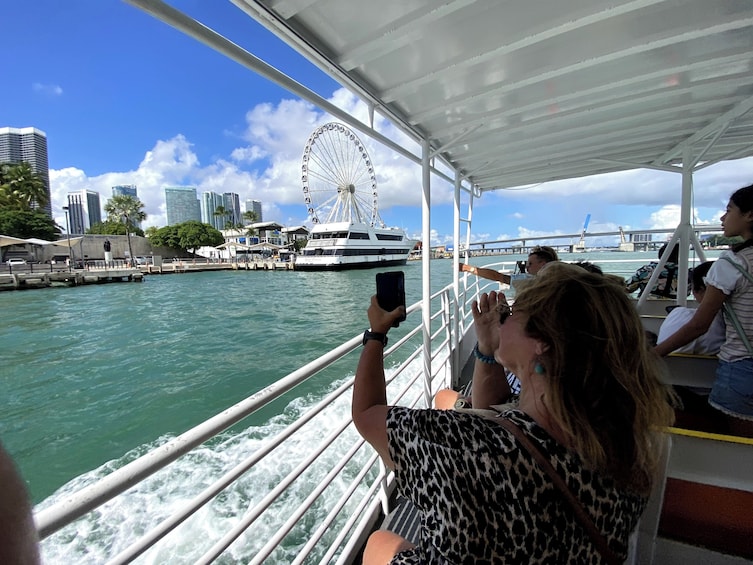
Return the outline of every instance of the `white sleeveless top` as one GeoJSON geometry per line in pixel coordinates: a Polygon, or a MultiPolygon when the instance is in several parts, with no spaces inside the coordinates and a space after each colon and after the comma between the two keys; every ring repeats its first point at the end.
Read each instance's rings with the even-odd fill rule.
{"type": "MultiPolygon", "coordinates": [[[[721,258],[726,256],[736,263],[744,267],[748,272],[753,273],[753,247],[748,247],[736,254],[731,251],[724,251],[714,263],[705,278],[705,283],[718,289],[728,296],[727,303],[734,310],[749,341],[753,342],[753,286],[743,274],[727,261],[721,258]]],[[[740,338],[734,326],[730,321],[726,320],[726,327],[725,342],[720,351],[719,359],[729,362],[752,357],[740,338]]]]}

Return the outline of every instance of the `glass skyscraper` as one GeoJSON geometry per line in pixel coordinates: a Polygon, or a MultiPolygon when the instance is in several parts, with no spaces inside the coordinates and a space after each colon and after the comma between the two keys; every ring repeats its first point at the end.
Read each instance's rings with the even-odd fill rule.
{"type": "Polygon", "coordinates": [[[197,197],[197,191],[195,187],[165,187],[165,194],[167,225],[173,225],[193,220],[201,221],[201,217],[199,201],[197,197]]]}
{"type": "Polygon", "coordinates": [[[225,206],[223,195],[210,191],[208,192],[203,192],[201,202],[201,220],[202,222],[210,225],[219,230],[225,229],[225,224],[227,220],[227,217],[217,216],[215,214],[216,209],[220,206],[225,206]]]}
{"type": "Polygon", "coordinates": [[[33,172],[39,175],[43,182],[47,192],[47,203],[42,209],[52,218],[51,198],[46,133],[33,127],[21,128],[1,127],[0,132],[0,163],[13,163],[28,162],[33,172]]]}
{"type": "Polygon", "coordinates": [[[240,202],[239,195],[235,193],[224,193],[223,196],[224,202],[224,206],[228,214],[226,221],[230,222],[234,225],[242,224],[242,218],[240,210],[240,202]]]}

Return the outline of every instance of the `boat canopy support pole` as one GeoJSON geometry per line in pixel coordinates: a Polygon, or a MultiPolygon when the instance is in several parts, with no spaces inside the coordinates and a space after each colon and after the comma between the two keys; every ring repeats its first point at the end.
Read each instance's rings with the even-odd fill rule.
{"type": "Polygon", "coordinates": [[[453,288],[454,298],[452,306],[451,351],[452,353],[450,358],[451,362],[450,383],[444,383],[453,389],[457,381],[460,370],[460,354],[459,350],[460,336],[460,311],[459,304],[460,298],[459,285],[460,241],[460,203],[462,177],[456,169],[454,192],[454,205],[453,238],[454,245],[452,261],[453,263],[453,288]]]}
{"type": "Polygon", "coordinates": [[[424,392],[426,407],[430,408],[432,404],[431,327],[431,281],[430,277],[431,245],[431,193],[430,144],[428,139],[424,139],[421,144],[422,152],[422,278],[422,327],[423,349],[424,379],[424,392]]]}
{"type": "Polygon", "coordinates": [[[687,295],[681,290],[688,288],[689,250],[691,244],[700,261],[706,261],[705,253],[692,226],[691,221],[693,194],[693,173],[699,157],[693,158],[691,146],[686,146],[683,151],[681,206],[681,212],[680,221],[647,284],[646,289],[641,295],[637,304],[639,311],[645,303],[650,294],[650,290],[655,286],[675,244],[679,244],[679,258],[677,278],[677,304],[687,306],[687,295]]]}
{"type": "MultiPolygon", "coordinates": [[[[682,289],[687,289],[688,279],[688,252],[691,241],[690,235],[692,230],[691,219],[691,214],[693,187],[693,175],[692,148],[686,147],[683,153],[682,182],[681,209],[681,213],[679,229],[679,261],[677,277],[677,302],[682,306],[687,306],[687,293],[682,289]]],[[[671,252],[671,248],[667,249],[671,252]]]]}

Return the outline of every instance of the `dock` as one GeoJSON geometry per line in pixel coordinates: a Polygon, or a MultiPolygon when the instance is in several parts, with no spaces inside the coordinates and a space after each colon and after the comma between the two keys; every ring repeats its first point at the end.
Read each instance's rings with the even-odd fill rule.
{"type": "Polygon", "coordinates": [[[155,274],[172,274],[196,272],[236,270],[273,270],[277,271],[282,270],[294,270],[294,263],[289,261],[275,261],[271,259],[263,259],[261,260],[239,262],[217,262],[199,261],[195,262],[190,260],[181,261],[165,262],[160,265],[145,265],[140,267],[140,271],[144,274],[148,275],[155,274]]]}
{"type": "Polygon", "coordinates": [[[93,284],[101,284],[119,282],[142,282],[143,274],[139,268],[122,267],[110,269],[79,269],[68,271],[43,271],[33,272],[29,271],[14,273],[0,274],[0,291],[7,290],[22,290],[53,287],[58,286],[79,286],[93,284]]]}

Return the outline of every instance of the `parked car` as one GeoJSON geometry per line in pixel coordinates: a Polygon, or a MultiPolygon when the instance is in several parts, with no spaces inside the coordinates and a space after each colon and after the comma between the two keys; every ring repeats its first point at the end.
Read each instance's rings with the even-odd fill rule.
{"type": "Polygon", "coordinates": [[[6,261],[7,265],[10,266],[15,266],[26,265],[27,263],[26,259],[20,258],[11,258],[6,261]]]}

